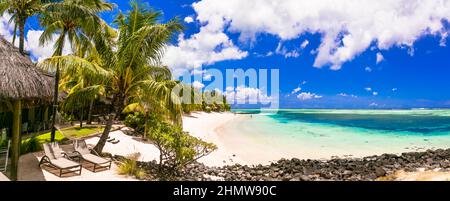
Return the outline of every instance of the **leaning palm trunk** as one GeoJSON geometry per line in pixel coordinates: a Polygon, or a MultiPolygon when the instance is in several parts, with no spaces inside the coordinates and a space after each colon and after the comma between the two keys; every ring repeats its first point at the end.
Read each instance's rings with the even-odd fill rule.
{"type": "Polygon", "coordinates": [[[104,147],[109,136],[110,131],[111,131],[114,119],[117,116],[115,111],[116,111],[115,107],[116,95],[114,95],[111,102],[109,110],[110,110],[110,112],[108,116],[108,120],[106,124],[105,128],[101,136],[100,137],[99,141],[95,147],[94,146],[94,150],[98,153],[102,153],[104,147]]]}
{"type": "Polygon", "coordinates": [[[113,122],[116,115],[114,113],[110,113],[112,114],[109,114],[108,120],[104,130],[101,136],[99,141],[95,147],[94,146],[94,150],[98,153],[102,153],[104,147],[108,138],[110,132],[112,128],[113,122]]]}

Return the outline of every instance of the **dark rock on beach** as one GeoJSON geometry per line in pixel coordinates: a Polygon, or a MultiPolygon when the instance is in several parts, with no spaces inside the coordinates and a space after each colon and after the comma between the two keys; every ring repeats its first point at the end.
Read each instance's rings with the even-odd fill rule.
{"type": "MultiPolygon", "coordinates": [[[[400,170],[408,172],[416,171],[420,168],[428,170],[450,171],[450,149],[439,149],[435,150],[428,150],[424,152],[414,152],[404,153],[400,155],[390,154],[385,154],[378,156],[370,156],[362,158],[334,158],[326,161],[322,160],[318,160],[282,159],[269,165],[262,165],[250,166],[237,164],[218,167],[208,167],[201,163],[193,163],[188,165],[178,174],[169,180],[207,181],[212,180],[251,181],[321,181],[325,180],[350,181],[369,181],[386,176],[400,170]]],[[[161,180],[157,175],[158,165],[156,161],[150,162],[138,162],[138,165],[146,170],[149,174],[147,180],[161,180]]],[[[120,160],[124,157],[116,156],[114,158],[120,160]]]]}

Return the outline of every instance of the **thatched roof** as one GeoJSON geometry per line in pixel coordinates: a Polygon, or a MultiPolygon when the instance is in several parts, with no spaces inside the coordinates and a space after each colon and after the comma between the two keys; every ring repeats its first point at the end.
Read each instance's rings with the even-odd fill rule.
{"type": "Polygon", "coordinates": [[[53,97],[52,93],[54,78],[37,69],[35,65],[28,56],[21,54],[17,48],[0,36],[0,100],[33,100],[40,99],[49,100],[53,97]]]}

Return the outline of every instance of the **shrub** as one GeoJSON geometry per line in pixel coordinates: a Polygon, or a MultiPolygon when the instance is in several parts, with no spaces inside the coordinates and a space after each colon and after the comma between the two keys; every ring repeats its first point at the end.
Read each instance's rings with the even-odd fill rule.
{"type": "Polygon", "coordinates": [[[119,165],[118,170],[119,174],[120,174],[137,177],[135,178],[140,179],[141,179],[145,177],[145,171],[137,165],[137,161],[140,155],[139,153],[136,153],[131,155],[126,159],[119,165]]]}
{"type": "Polygon", "coordinates": [[[138,112],[135,112],[135,113],[127,115],[124,121],[124,125],[131,128],[135,129],[135,131],[140,132],[142,132],[144,129],[144,125],[145,121],[144,119],[144,115],[138,112]]]}
{"type": "Polygon", "coordinates": [[[161,172],[165,166],[171,173],[178,171],[184,167],[188,164],[193,162],[209,154],[218,148],[214,144],[205,142],[198,138],[192,136],[185,132],[180,128],[164,122],[160,122],[152,131],[147,133],[147,137],[156,145],[160,152],[160,157],[159,161],[160,169],[161,172]]]}
{"type": "Polygon", "coordinates": [[[26,140],[22,141],[20,148],[22,156],[24,154],[41,151],[42,150],[42,146],[40,142],[36,137],[33,137],[26,140]]]}

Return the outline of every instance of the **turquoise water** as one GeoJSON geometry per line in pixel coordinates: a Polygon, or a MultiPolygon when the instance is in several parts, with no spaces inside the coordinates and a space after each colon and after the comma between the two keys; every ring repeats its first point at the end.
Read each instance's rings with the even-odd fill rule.
{"type": "Polygon", "coordinates": [[[268,111],[261,113],[257,110],[233,110],[238,113],[244,113],[244,117],[229,123],[221,132],[225,133],[230,137],[242,139],[247,142],[253,142],[260,145],[258,149],[253,150],[243,146],[250,146],[249,143],[242,145],[242,149],[247,151],[241,153],[245,159],[245,155],[252,156],[263,149],[272,153],[272,159],[283,157],[312,158],[325,159],[335,156],[363,156],[387,153],[399,153],[413,151],[422,151],[427,149],[450,148],[450,110],[341,110],[284,109],[276,111],[268,111]]]}
{"type": "MultiPolygon", "coordinates": [[[[265,116],[272,118],[274,124],[306,123],[317,124],[317,126],[327,125],[351,128],[360,129],[366,129],[383,132],[388,131],[400,134],[427,135],[450,135],[450,110],[318,110],[296,109],[287,110],[286,109],[273,113],[263,113],[254,116],[265,116]]],[[[253,113],[257,114],[259,110],[236,110],[236,112],[249,113],[253,113]]]]}

